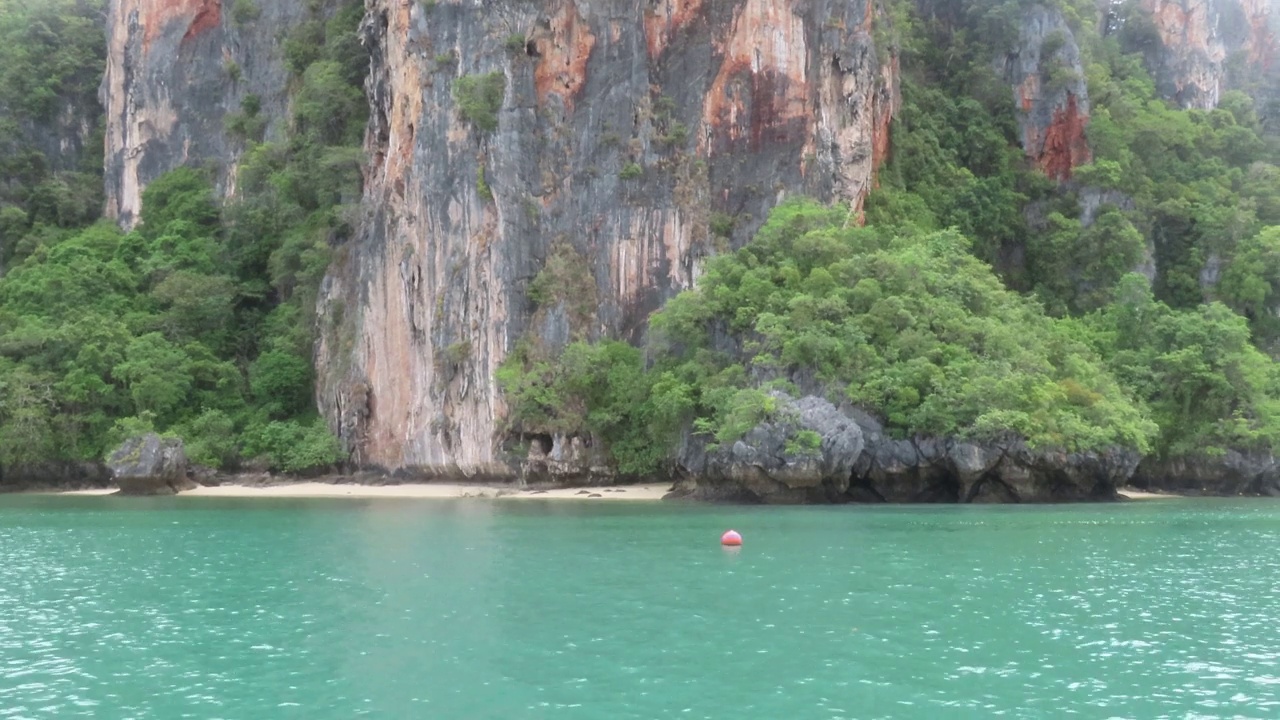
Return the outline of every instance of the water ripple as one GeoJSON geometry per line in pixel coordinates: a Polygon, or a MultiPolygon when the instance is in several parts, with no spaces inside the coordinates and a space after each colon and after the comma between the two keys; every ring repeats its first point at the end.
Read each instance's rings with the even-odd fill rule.
{"type": "Polygon", "coordinates": [[[220,501],[0,498],[0,718],[506,718],[897,718],[1060,717],[1219,718],[1280,716],[1280,504],[1202,501],[1046,508],[648,508],[470,502],[220,501]],[[730,525],[744,531],[748,543],[740,553],[724,554],[713,542],[730,525]]]}

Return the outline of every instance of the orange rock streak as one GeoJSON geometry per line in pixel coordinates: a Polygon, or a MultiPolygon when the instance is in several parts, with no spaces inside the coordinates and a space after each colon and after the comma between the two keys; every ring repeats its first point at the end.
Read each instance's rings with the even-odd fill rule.
{"type": "Polygon", "coordinates": [[[1275,66],[1276,61],[1280,56],[1280,42],[1272,28],[1273,16],[1280,15],[1280,9],[1275,6],[1274,0],[1242,0],[1243,8],[1250,30],[1246,52],[1250,64],[1260,66],[1265,70],[1269,70],[1275,66]]]}
{"type": "Polygon", "coordinates": [[[127,12],[136,11],[139,23],[144,27],[144,48],[148,48],[155,37],[172,22],[187,22],[187,29],[183,36],[184,40],[190,39],[202,33],[217,27],[221,21],[222,0],[135,0],[126,3],[123,9],[127,12]]]}
{"type": "Polygon", "coordinates": [[[647,48],[650,58],[655,59],[659,57],[669,44],[671,36],[690,23],[697,15],[702,7],[702,0],[662,0],[660,6],[645,13],[644,22],[647,48]]]}
{"type": "Polygon", "coordinates": [[[538,51],[541,57],[535,69],[535,84],[539,103],[545,105],[549,95],[555,94],[560,97],[567,110],[572,110],[574,98],[586,82],[587,65],[596,41],[587,21],[580,15],[572,0],[565,0],[550,21],[550,36],[538,42],[538,51]]]}
{"type": "Polygon", "coordinates": [[[1048,177],[1061,181],[1070,179],[1073,169],[1078,166],[1089,162],[1093,158],[1084,133],[1089,118],[1079,111],[1076,96],[1069,94],[1066,107],[1055,111],[1052,123],[1046,131],[1043,145],[1037,160],[1038,165],[1048,177]]]}
{"type": "Polygon", "coordinates": [[[735,17],[732,31],[723,48],[723,61],[706,97],[703,114],[705,124],[713,130],[713,152],[746,140],[752,150],[759,148],[763,142],[785,139],[788,125],[793,121],[809,122],[807,71],[807,43],[802,19],[792,11],[790,2],[775,2],[768,0],[746,0],[735,17]]]}

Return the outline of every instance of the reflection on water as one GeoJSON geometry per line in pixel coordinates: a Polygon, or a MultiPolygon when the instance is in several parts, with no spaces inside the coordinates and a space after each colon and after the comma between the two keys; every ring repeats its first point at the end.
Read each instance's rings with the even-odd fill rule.
{"type": "Polygon", "coordinates": [[[727,508],[462,501],[241,500],[0,497],[0,718],[429,717],[452,718],[811,718],[1060,717],[1280,717],[1279,502],[1168,501],[1112,506],[956,508],[727,508]],[[744,532],[744,548],[723,548],[718,537],[729,526],[744,532]]]}

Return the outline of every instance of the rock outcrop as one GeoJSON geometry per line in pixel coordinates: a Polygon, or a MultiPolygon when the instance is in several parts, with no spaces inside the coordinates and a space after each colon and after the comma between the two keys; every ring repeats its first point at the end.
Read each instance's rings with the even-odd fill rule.
{"type": "Polygon", "coordinates": [[[1199,455],[1170,458],[1144,458],[1131,481],[1134,486],[1141,489],[1204,495],[1232,496],[1241,495],[1263,495],[1280,496],[1280,465],[1272,454],[1267,452],[1243,452],[1228,450],[1220,455],[1199,455]]]}
{"type": "Polygon", "coordinates": [[[1240,88],[1267,95],[1273,94],[1279,84],[1274,76],[1280,57],[1280,7],[1272,0],[1141,0],[1140,5],[1146,16],[1128,19],[1135,25],[1127,35],[1132,49],[1142,51],[1162,94],[1185,107],[1207,109],[1216,107],[1223,90],[1240,88]]]}
{"type": "Polygon", "coordinates": [[[983,442],[946,438],[895,439],[887,435],[877,419],[854,408],[838,409],[822,398],[807,396],[797,401],[776,393],[777,411],[734,443],[708,451],[705,441],[695,437],[686,439],[679,459],[684,476],[675,495],[699,499],[773,503],[870,502],[916,503],[1061,502],[1115,499],[1116,488],[1125,484],[1138,466],[1139,454],[1126,449],[1079,453],[1030,448],[1017,438],[983,442]],[[807,447],[796,441],[802,431],[814,432],[821,440],[818,447],[807,447]]]}
{"type": "Polygon", "coordinates": [[[170,495],[196,487],[195,483],[187,478],[187,462],[182,441],[176,438],[163,438],[153,433],[127,439],[108,459],[113,481],[119,486],[121,495],[170,495]]]}
{"type": "Polygon", "coordinates": [[[1019,27],[1018,47],[1000,60],[1005,75],[1012,85],[1025,152],[1047,176],[1059,181],[1069,180],[1074,168],[1090,161],[1092,156],[1085,134],[1090,109],[1084,70],[1079,47],[1069,25],[1058,10],[1036,5],[1024,11],[1019,27]]]}
{"type": "Polygon", "coordinates": [[[0,156],[8,155],[14,157],[33,150],[41,154],[41,161],[54,173],[86,170],[88,165],[96,164],[94,157],[101,147],[95,143],[102,128],[101,110],[96,99],[72,96],[58,98],[57,107],[50,116],[36,119],[10,112],[7,108],[0,107],[0,116],[15,116],[15,132],[9,136],[12,142],[6,142],[5,134],[0,133],[0,156]]]}
{"type": "Polygon", "coordinates": [[[776,409],[771,418],[755,427],[735,442],[712,448],[701,438],[688,438],[682,449],[680,464],[686,478],[681,484],[680,495],[701,499],[758,501],[774,503],[840,502],[849,489],[855,466],[864,449],[863,433],[858,424],[821,397],[808,396],[796,400],[775,391],[776,409]],[[807,445],[803,439],[806,433],[812,442],[807,445]]]}
{"type": "MultiPolygon", "coordinates": [[[[266,137],[278,139],[284,133],[289,75],[283,59],[283,36],[311,15],[308,0],[256,0],[249,15],[236,18],[231,0],[110,0],[107,21],[108,46],[106,71],[99,94],[106,113],[105,189],[107,214],[129,228],[136,222],[141,205],[141,192],[149,182],[168,171],[186,164],[210,164],[216,171],[218,186],[228,196],[234,192],[236,166],[246,143],[228,133],[225,122],[249,94],[259,98],[266,137]]],[[[327,0],[318,4],[322,9],[335,3],[327,0]]]]}
{"type": "Polygon", "coordinates": [[[450,0],[429,3],[370,0],[362,34],[372,57],[364,214],[358,238],[343,249],[322,289],[320,311],[323,336],[318,356],[319,404],[358,464],[427,475],[516,477],[520,468],[499,457],[500,422],[506,411],[493,378],[496,368],[519,338],[535,326],[538,338],[638,337],[650,312],[693,281],[699,257],[746,240],[780,198],[797,192],[846,204],[855,220],[888,146],[888,125],[898,103],[895,55],[874,42],[873,25],[881,20],[873,0],[674,0],[662,3],[549,1],[479,4],[450,0]],[[535,314],[526,289],[552,257],[563,252],[575,258],[556,286],[587,289],[535,314]],[[463,114],[457,88],[485,77],[502,85],[502,101],[490,117],[463,114]]]}
{"type": "Polygon", "coordinates": [[[585,486],[610,484],[616,480],[616,474],[599,449],[588,445],[589,440],[577,435],[571,436],[558,435],[550,438],[536,437],[531,440],[527,455],[521,467],[521,482],[526,485],[585,486]]]}

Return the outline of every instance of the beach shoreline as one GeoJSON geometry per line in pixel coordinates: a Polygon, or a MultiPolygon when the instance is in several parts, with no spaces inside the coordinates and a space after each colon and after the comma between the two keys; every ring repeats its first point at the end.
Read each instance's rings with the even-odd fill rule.
{"type": "MultiPolygon", "coordinates": [[[[519,487],[511,485],[475,483],[412,483],[376,485],[347,482],[330,482],[311,480],[263,484],[227,482],[219,485],[201,486],[179,493],[179,497],[266,498],[432,499],[570,500],[591,501],[660,501],[674,490],[672,483],[573,487],[519,487]]],[[[49,488],[18,491],[23,494],[83,496],[108,496],[119,492],[114,487],[83,489],[67,489],[49,488]]],[[[1123,486],[1116,491],[1120,501],[1144,501],[1178,499],[1187,497],[1176,493],[1152,492],[1123,486]]]]}
{"type": "Polygon", "coordinates": [[[1130,487],[1117,488],[1117,493],[1122,499],[1140,501],[1178,499],[1187,497],[1177,493],[1159,492],[1152,492],[1130,487]]]}
{"type": "MultiPolygon", "coordinates": [[[[213,486],[201,486],[179,493],[178,497],[269,498],[438,499],[569,500],[598,501],[659,501],[672,490],[670,483],[561,488],[520,488],[511,486],[447,483],[412,483],[388,485],[372,485],[303,481],[265,485],[224,484],[213,486]]],[[[100,496],[116,494],[117,488],[94,488],[96,489],[30,491],[30,493],[81,496],[100,496]]]]}

